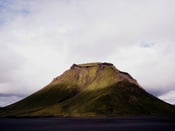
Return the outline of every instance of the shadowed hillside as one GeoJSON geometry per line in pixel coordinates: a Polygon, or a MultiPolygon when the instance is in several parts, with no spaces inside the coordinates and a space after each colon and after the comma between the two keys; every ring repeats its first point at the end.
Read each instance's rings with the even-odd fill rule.
{"type": "Polygon", "coordinates": [[[18,102],[8,106],[0,110],[0,116],[17,116],[15,117],[22,116],[110,116],[133,115],[150,115],[171,114],[175,114],[175,107],[162,101],[146,92],[137,82],[136,80],[131,77],[128,73],[117,70],[114,65],[109,63],[89,63],[87,64],[78,64],[80,65],[73,64],[70,69],[65,72],[60,76],[56,77],[51,83],[42,89],[28,97],[18,102]]]}

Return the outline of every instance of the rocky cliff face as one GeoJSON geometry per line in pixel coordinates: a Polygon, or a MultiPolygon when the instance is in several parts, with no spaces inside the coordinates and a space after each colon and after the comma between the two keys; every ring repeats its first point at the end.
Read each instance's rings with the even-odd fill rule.
{"type": "Polygon", "coordinates": [[[127,81],[134,84],[143,89],[131,75],[125,72],[119,71],[113,64],[109,63],[91,63],[89,64],[84,64],[76,65],[78,64],[73,64],[69,70],[62,74],[62,75],[55,78],[54,79],[51,84],[57,84],[64,81],[65,82],[67,81],[68,83],[71,79],[71,83],[75,83],[78,87],[85,88],[93,86],[93,83],[98,83],[99,86],[96,86],[95,89],[100,88],[114,84],[115,83],[122,81],[127,81]],[[105,82],[107,83],[107,85],[103,84],[101,84],[105,82]],[[109,81],[109,83],[107,82],[105,81],[109,81]]]}
{"type": "Polygon", "coordinates": [[[89,63],[87,64],[73,64],[70,69],[66,71],[61,75],[57,77],[48,85],[42,89],[26,98],[18,102],[6,107],[0,111],[0,116],[107,116],[136,115],[171,114],[175,114],[175,110],[174,106],[168,104],[160,100],[146,92],[130,74],[121,71],[116,68],[113,64],[109,63],[89,63]]]}

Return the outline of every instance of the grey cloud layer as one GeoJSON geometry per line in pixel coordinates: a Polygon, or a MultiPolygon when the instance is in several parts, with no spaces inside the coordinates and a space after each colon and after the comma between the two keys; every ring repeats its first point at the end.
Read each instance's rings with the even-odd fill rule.
{"type": "MultiPolygon", "coordinates": [[[[126,0],[90,0],[86,1],[70,0],[66,1],[52,0],[32,0],[28,1],[14,0],[0,1],[0,47],[1,45],[0,60],[1,65],[0,68],[0,93],[4,94],[15,93],[23,94],[27,95],[39,89],[47,84],[54,77],[60,74],[67,69],[74,63],[80,63],[96,61],[106,61],[111,62],[119,68],[132,74],[145,88],[158,96],[161,94],[161,98],[166,100],[173,92],[175,83],[173,79],[174,73],[175,61],[174,44],[175,40],[174,36],[175,32],[175,15],[174,0],[132,0],[134,1],[126,0]]],[[[11,97],[11,101],[20,99],[20,97],[15,98],[11,97]]],[[[9,99],[6,103],[1,103],[1,105],[5,105],[9,103],[9,99]]]]}

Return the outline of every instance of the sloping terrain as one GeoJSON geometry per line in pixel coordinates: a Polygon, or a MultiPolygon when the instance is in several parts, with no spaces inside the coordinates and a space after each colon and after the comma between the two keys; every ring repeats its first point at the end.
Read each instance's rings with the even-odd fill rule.
{"type": "Polygon", "coordinates": [[[171,114],[175,114],[175,107],[162,101],[146,92],[137,82],[136,80],[131,77],[128,73],[119,71],[113,64],[107,63],[87,63],[89,64],[72,65],[72,67],[61,75],[57,77],[48,85],[42,89],[28,97],[18,102],[13,104],[6,107],[0,111],[0,116],[17,116],[15,117],[22,116],[110,116],[133,115],[150,115],[171,114]]]}

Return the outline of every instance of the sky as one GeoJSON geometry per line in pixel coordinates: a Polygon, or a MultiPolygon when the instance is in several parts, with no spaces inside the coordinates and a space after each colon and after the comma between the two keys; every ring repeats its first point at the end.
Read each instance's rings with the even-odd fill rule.
{"type": "Polygon", "coordinates": [[[175,82],[174,78],[175,70],[175,13],[175,0],[86,0],[0,0],[0,106],[5,106],[22,99],[27,96],[42,88],[51,82],[54,77],[61,75],[64,71],[69,69],[72,64],[78,64],[92,62],[108,62],[112,63],[120,70],[130,73],[145,90],[168,103],[175,104],[175,82]]]}

